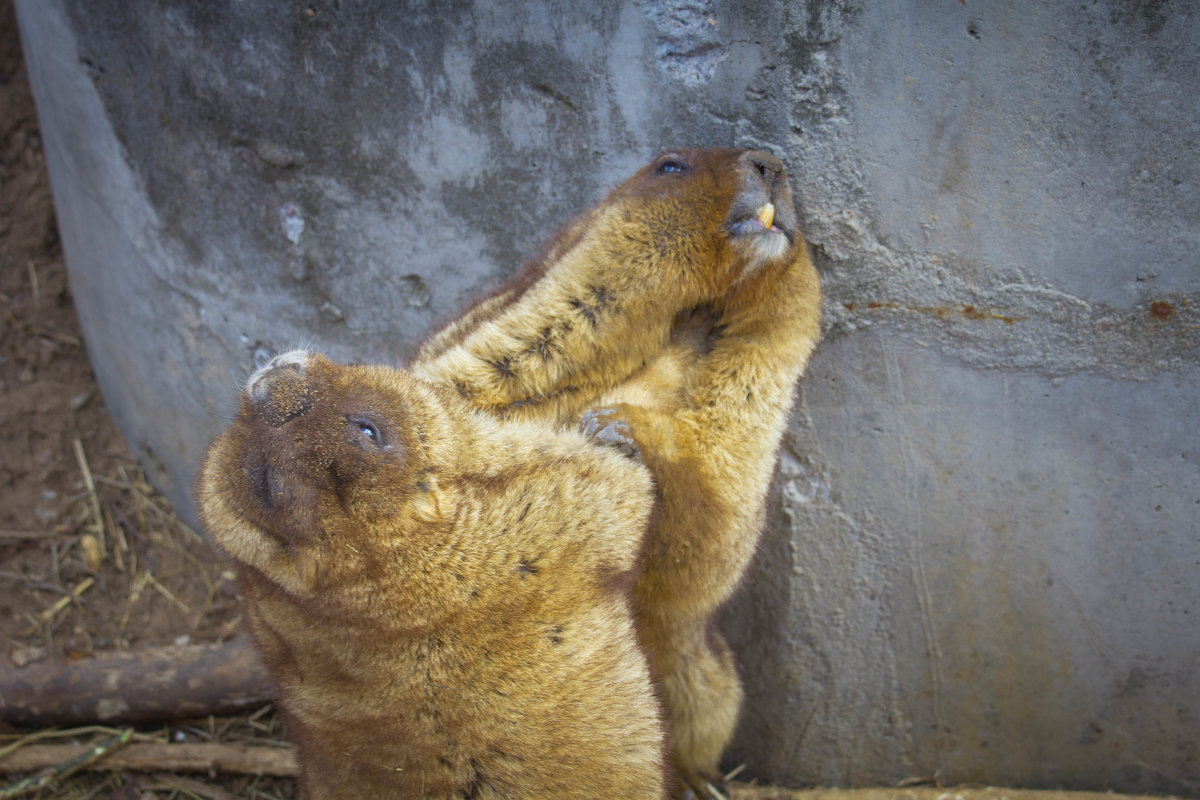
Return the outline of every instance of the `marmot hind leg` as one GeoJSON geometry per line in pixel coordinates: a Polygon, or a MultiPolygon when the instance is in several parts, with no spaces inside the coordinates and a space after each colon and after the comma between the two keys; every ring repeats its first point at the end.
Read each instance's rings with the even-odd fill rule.
{"type": "Polygon", "coordinates": [[[644,623],[641,630],[651,664],[651,671],[662,695],[672,747],[672,759],[680,784],[675,793],[680,797],[693,797],[704,800],[720,796],[707,791],[710,784],[723,792],[719,760],[736,729],[743,693],[732,652],[723,637],[709,620],[698,619],[683,625],[673,619],[667,627],[644,623]]]}

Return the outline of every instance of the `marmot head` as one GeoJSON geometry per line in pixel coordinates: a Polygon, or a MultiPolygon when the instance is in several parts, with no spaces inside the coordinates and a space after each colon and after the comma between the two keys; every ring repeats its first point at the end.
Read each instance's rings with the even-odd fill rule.
{"type": "Polygon", "coordinates": [[[642,168],[595,207],[565,227],[521,276],[441,331],[420,350],[412,370],[440,384],[457,386],[459,393],[477,405],[520,417],[547,412],[569,418],[581,410],[572,398],[595,396],[629,378],[669,343],[678,315],[701,309],[751,307],[777,283],[771,276],[792,268],[811,269],[783,164],[768,152],[733,149],[695,149],[666,152],[642,168]]]}
{"type": "Polygon", "coordinates": [[[583,220],[582,236],[590,242],[603,241],[603,250],[634,268],[648,269],[706,293],[721,293],[762,266],[790,259],[795,249],[804,247],[785,169],[781,161],[765,151],[718,148],[669,151],[659,156],[610,193],[597,210],[583,220]]]}
{"type": "Polygon", "coordinates": [[[241,565],[244,577],[273,583],[310,611],[327,615],[352,614],[357,620],[390,614],[399,625],[421,624],[440,610],[429,606],[447,603],[444,592],[415,588],[398,595],[411,600],[411,607],[402,609],[371,602],[439,560],[456,544],[447,533],[453,500],[438,485],[439,450],[452,445],[455,435],[439,391],[401,371],[378,367],[338,365],[318,355],[295,351],[277,357],[251,377],[242,394],[240,411],[232,426],[212,444],[200,474],[199,492],[202,520],[215,541],[241,565]]]}

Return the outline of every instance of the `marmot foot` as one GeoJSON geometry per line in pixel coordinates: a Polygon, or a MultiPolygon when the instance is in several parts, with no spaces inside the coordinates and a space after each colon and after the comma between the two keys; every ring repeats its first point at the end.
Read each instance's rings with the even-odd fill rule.
{"type": "Polygon", "coordinates": [[[706,772],[702,774],[693,773],[682,776],[679,785],[679,797],[683,800],[726,800],[730,797],[727,781],[719,774],[706,772]]]}
{"type": "Polygon", "coordinates": [[[683,800],[727,800],[730,796],[727,783],[721,775],[713,773],[692,773],[682,777],[679,784],[679,797],[683,800]]]}

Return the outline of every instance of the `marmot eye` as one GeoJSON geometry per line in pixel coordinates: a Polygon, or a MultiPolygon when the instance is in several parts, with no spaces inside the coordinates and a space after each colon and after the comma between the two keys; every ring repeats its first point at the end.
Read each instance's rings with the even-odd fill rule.
{"type": "Polygon", "coordinates": [[[656,170],[658,174],[684,174],[690,171],[690,167],[683,162],[669,159],[662,162],[656,170]]]}
{"type": "Polygon", "coordinates": [[[381,431],[374,423],[362,418],[348,418],[348,425],[352,438],[352,443],[359,446],[369,445],[377,447],[383,446],[383,437],[381,431]]]}

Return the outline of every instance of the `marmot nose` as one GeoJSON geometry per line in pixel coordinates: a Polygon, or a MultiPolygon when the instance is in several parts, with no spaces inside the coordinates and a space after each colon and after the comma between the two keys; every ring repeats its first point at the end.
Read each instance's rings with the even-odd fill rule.
{"type": "Polygon", "coordinates": [[[782,162],[771,153],[759,150],[761,151],[750,151],[743,154],[741,158],[747,168],[755,173],[769,186],[773,186],[779,179],[785,175],[785,168],[782,162]]]}

